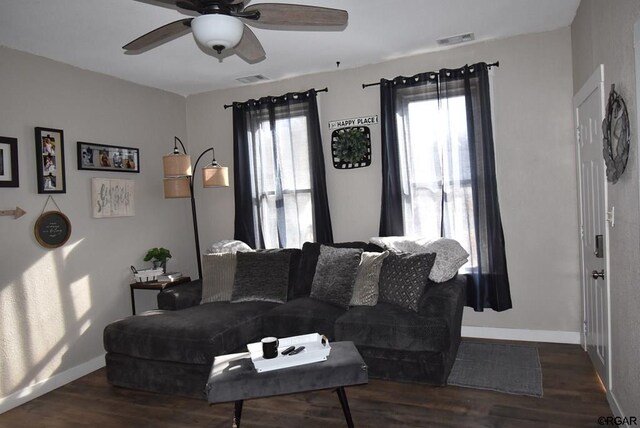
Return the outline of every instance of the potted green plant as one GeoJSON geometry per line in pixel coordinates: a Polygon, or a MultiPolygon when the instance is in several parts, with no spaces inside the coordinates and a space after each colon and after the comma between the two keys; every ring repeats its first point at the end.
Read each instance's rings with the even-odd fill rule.
{"type": "Polygon", "coordinates": [[[166,273],[166,264],[168,259],[172,258],[170,251],[168,249],[161,247],[156,248],[151,248],[146,254],[143,261],[152,261],[154,268],[162,267],[164,273],[166,273]]]}

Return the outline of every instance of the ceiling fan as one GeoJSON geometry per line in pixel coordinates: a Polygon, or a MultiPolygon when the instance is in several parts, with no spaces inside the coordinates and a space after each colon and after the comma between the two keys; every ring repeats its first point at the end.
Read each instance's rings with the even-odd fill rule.
{"type": "Polygon", "coordinates": [[[265,51],[254,33],[246,24],[267,29],[297,29],[309,27],[334,27],[342,29],[348,23],[348,13],[344,10],[304,5],[276,3],[264,3],[246,6],[244,0],[154,0],[159,3],[176,7],[201,14],[193,18],[187,18],[172,22],[147,33],[122,47],[128,53],[141,53],[192,31],[197,42],[206,48],[210,48],[220,54],[226,49],[231,49],[246,62],[255,63],[265,58],[265,51]]]}

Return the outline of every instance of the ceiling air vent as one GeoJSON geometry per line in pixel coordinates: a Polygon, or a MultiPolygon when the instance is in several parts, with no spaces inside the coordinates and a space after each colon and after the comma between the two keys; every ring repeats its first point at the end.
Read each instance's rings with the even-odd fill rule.
{"type": "Polygon", "coordinates": [[[437,40],[437,43],[442,46],[449,45],[453,45],[468,42],[475,40],[474,33],[467,33],[443,38],[437,40]]]}
{"type": "Polygon", "coordinates": [[[262,75],[251,75],[253,76],[248,76],[240,78],[235,79],[241,83],[248,84],[263,81],[269,80],[270,79],[262,75]]]}

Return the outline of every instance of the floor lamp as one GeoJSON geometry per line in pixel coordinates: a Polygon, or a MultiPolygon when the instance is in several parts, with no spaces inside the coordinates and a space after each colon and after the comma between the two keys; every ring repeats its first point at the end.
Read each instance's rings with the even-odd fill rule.
{"type": "MultiPolygon", "coordinates": [[[[182,141],[176,136],[174,139],[174,148],[173,153],[163,156],[164,188],[164,198],[190,198],[191,202],[197,261],[199,279],[202,278],[202,266],[199,239],[196,205],[194,194],[194,181],[195,177],[192,172],[191,158],[188,154],[182,141]],[[178,147],[178,142],[182,149],[182,154],[178,147]]],[[[207,188],[216,187],[229,187],[228,171],[228,167],[223,167],[215,160],[215,153],[213,148],[208,148],[199,155],[192,169],[197,171],[197,166],[202,157],[208,152],[212,152],[212,162],[202,168],[202,173],[203,187],[207,188]]]]}

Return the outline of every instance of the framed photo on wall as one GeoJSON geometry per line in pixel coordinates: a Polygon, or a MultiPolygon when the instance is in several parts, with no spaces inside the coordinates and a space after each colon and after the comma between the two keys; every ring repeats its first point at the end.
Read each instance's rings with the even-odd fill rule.
{"type": "Polygon", "coordinates": [[[66,193],[64,150],[63,131],[58,129],[35,127],[35,133],[36,155],[36,162],[38,189],[38,193],[42,194],[61,193],[66,193]]]}
{"type": "Polygon", "coordinates": [[[77,142],[77,165],[79,170],[90,170],[103,171],[140,173],[139,156],[139,149],[135,148],[82,142],[77,142]]]}
{"type": "Polygon", "coordinates": [[[0,137],[0,187],[19,187],[18,161],[17,148],[17,138],[0,137]]]}

